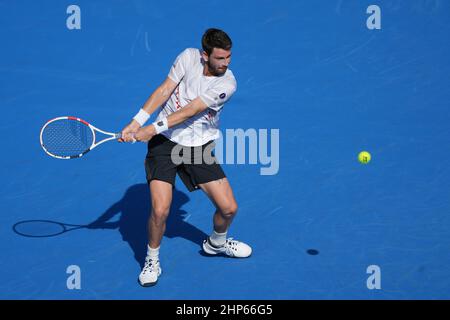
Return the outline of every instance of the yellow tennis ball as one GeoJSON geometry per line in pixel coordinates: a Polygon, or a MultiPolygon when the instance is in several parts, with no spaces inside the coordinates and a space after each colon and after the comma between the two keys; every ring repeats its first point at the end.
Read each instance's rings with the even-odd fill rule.
{"type": "Polygon", "coordinates": [[[358,158],[359,162],[364,163],[362,164],[367,164],[371,159],[371,155],[370,153],[366,151],[363,151],[359,153],[358,158]]]}

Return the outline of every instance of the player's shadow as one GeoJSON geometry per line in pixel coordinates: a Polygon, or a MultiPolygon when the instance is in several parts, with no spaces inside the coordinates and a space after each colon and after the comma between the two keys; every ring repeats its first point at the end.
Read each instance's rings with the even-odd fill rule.
{"type": "MultiPolygon", "coordinates": [[[[148,242],[147,231],[147,224],[150,213],[150,204],[151,202],[149,188],[147,184],[137,184],[130,187],[122,198],[108,209],[97,219],[86,227],[90,229],[118,229],[122,236],[123,240],[127,242],[134,253],[135,260],[143,267],[146,254],[146,247],[148,242]],[[116,217],[119,213],[121,217],[116,217]]],[[[204,232],[184,220],[187,213],[181,207],[189,201],[189,197],[185,193],[173,188],[173,198],[170,213],[166,225],[166,230],[164,236],[170,238],[181,237],[201,246],[202,242],[207,236],[204,232]]]]}

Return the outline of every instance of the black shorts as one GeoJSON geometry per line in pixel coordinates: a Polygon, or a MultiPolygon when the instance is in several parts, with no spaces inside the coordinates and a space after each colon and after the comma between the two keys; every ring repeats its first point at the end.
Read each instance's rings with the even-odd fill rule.
{"type": "Polygon", "coordinates": [[[191,192],[199,189],[199,184],[221,179],[226,177],[219,163],[218,164],[213,152],[214,145],[213,140],[202,146],[196,147],[182,147],[176,143],[171,141],[161,134],[157,134],[148,143],[148,150],[145,162],[146,177],[148,183],[153,180],[158,180],[167,182],[175,186],[175,179],[177,173],[189,191],[191,192]],[[172,156],[172,151],[175,146],[180,156],[174,163],[172,156]],[[205,154],[208,159],[205,161],[204,157],[198,157],[205,154]],[[180,164],[181,157],[183,159],[180,164]]]}

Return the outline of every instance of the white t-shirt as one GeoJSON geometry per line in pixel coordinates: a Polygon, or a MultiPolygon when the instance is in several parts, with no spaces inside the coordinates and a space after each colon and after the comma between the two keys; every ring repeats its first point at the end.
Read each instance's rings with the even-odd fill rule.
{"type": "Polygon", "coordinates": [[[176,59],[168,75],[169,78],[179,84],[176,88],[166,103],[162,105],[156,121],[157,121],[186,106],[193,100],[199,97],[209,108],[182,123],[167,130],[162,133],[167,138],[176,143],[186,146],[199,146],[204,144],[219,137],[219,117],[225,102],[228,101],[236,90],[237,85],[233,73],[229,69],[221,76],[203,76],[204,61],[201,56],[201,50],[193,48],[188,48],[181,53],[176,59]]]}

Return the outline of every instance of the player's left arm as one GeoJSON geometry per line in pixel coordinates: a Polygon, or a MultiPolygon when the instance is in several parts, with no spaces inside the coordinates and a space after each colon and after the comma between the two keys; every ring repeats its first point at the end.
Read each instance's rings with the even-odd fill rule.
{"type": "MultiPolygon", "coordinates": [[[[219,111],[228,100],[229,100],[236,90],[236,83],[234,78],[212,88],[206,92],[197,97],[184,107],[171,114],[167,118],[167,128],[173,127],[186,121],[186,120],[195,116],[209,108],[215,111],[219,111]]],[[[155,124],[154,124],[140,128],[135,135],[135,139],[139,141],[147,141],[157,134],[155,124]]]]}
{"type": "Polygon", "coordinates": [[[193,117],[207,109],[208,109],[208,105],[199,97],[198,97],[192,101],[185,107],[171,114],[167,117],[168,123],[168,127],[170,128],[184,122],[188,119],[193,117]]]}
{"type": "MultiPolygon", "coordinates": [[[[198,97],[192,101],[184,107],[171,114],[167,117],[168,125],[168,129],[184,122],[188,119],[193,117],[207,109],[208,109],[208,105],[199,97],[198,97]]],[[[154,125],[149,125],[139,129],[135,135],[135,139],[139,141],[148,141],[156,134],[156,130],[154,125]]]]}

